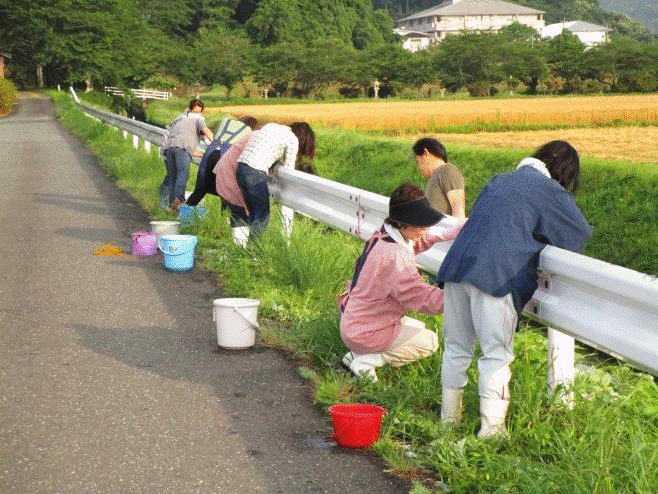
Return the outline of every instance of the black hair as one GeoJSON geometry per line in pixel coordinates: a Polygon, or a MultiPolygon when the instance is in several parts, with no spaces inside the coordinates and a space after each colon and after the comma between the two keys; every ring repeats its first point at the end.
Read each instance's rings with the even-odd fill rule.
{"type": "Polygon", "coordinates": [[[252,129],[253,130],[257,130],[261,128],[261,127],[256,118],[252,116],[246,116],[242,118],[239,120],[252,129]]]}
{"type": "Polygon", "coordinates": [[[552,178],[562,185],[566,189],[575,194],[579,186],[579,177],[580,169],[578,152],[568,142],[561,140],[554,140],[543,145],[535,151],[532,157],[542,161],[546,166],[552,178]]]}
{"type": "Polygon", "coordinates": [[[191,100],[188,106],[188,110],[190,111],[194,109],[193,108],[197,106],[201,107],[202,111],[204,108],[204,104],[200,99],[196,98],[191,100]]]}
{"type": "Polygon", "coordinates": [[[416,156],[421,156],[425,149],[434,156],[441,159],[447,163],[448,161],[447,153],[445,147],[437,139],[429,137],[425,137],[416,141],[413,147],[413,150],[416,156]]]}
{"type": "Polygon", "coordinates": [[[298,151],[298,159],[303,158],[307,160],[313,160],[315,153],[315,135],[309,124],[305,122],[295,122],[289,125],[289,127],[298,139],[299,144],[298,151]]]}

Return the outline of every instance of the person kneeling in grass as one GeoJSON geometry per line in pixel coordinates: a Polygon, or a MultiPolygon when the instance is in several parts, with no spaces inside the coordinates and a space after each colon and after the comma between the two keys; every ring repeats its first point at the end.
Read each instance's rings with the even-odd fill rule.
{"type": "Polygon", "coordinates": [[[340,301],[341,309],[340,334],[343,341],[350,351],[341,360],[356,376],[364,375],[376,382],[377,378],[375,368],[385,365],[400,366],[434,354],[438,347],[437,333],[426,328],[422,322],[404,315],[409,311],[437,314],[443,311],[444,297],[443,290],[426,282],[416,267],[415,254],[428,249],[437,241],[448,240],[456,236],[458,228],[440,236],[428,235],[429,227],[439,222],[443,215],[432,208],[422,190],[411,184],[402,184],[392,193],[389,203],[389,215],[382,226],[369,239],[355,265],[355,273],[340,301]]]}

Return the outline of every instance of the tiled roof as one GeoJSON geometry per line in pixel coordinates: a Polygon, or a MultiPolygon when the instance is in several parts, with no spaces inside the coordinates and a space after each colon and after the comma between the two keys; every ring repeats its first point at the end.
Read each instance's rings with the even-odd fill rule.
{"type": "Polygon", "coordinates": [[[442,16],[486,15],[532,15],[546,13],[543,11],[526,7],[507,2],[495,0],[462,0],[452,4],[441,4],[429,9],[427,9],[399,20],[403,21],[437,15],[442,16]]]}
{"type": "Polygon", "coordinates": [[[397,34],[403,37],[424,37],[428,38],[432,37],[432,35],[426,32],[417,31],[402,29],[398,29],[394,30],[397,34]]]}
{"type": "Polygon", "coordinates": [[[583,21],[568,21],[570,22],[565,22],[547,25],[544,29],[550,30],[555,29],[559,29],[560,33],[563,29],[567,29],[572,32],[591,32],[610,31],[611,29],[607,27],[593,24],[583,21]]]}

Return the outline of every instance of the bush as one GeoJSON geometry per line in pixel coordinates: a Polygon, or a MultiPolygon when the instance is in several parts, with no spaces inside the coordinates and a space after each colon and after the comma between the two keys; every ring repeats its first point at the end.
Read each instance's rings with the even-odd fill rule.
{"type": "Polygon", "coordinates": [[[16,88],[10,80],[4,79],[0,79],[0,115],[5,115],[12,111],[17,99],[17,92],[16,88]]]}

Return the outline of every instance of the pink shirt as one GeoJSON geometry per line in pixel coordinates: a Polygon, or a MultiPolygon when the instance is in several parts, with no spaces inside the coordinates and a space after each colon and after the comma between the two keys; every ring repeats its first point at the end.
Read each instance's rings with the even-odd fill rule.
{"type": "MultiPolygon", "coordinates": [[[[444,293],[440,288],[427,284],[417,269],[414,255],[408,247],[396,241],[388,241],[383,239],[394,240],[387,232],[380,229],[370,238],[380,237],[368,255],[355,285],[350,292],[348,301],[340,320],[340,330],[341,338],[348,348],[358,354],[380,352],[386,349],[397,337],[400,329],[400,321],[407,311],[411,311],[435,314],[443,311],[444,293]]],[[[416,247],[416,253],[425,250],[434,243],[427,241],[416,247]]]]}
{"type": "Polygon", "coordinates": [[[219,196],[232,204],[243,208],[248,212],[242,193],[237,183],[236,177],[237,161],[249,139],[248,137],[232,145],[221,157],[215,166],[213,172],[216,176],[216,189],[219,196]]]}

